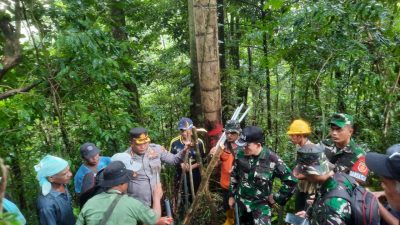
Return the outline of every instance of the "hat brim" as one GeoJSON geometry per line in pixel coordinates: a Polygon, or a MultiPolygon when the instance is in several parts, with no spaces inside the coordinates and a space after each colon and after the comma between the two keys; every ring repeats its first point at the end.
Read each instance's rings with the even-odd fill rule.
{"type": "Polygon", "coordinates": [[[148,137],[141,139],[133,139],[133,141],[137,144],[142,144],[150,142],[150,138],[148,137]]]}
{"type": "Polygon", "coordinates": [[[304,165],[302,166],[298,165],[300,164],[296,165],[296,169],[298,172],[299,173],[305,175],[324,175],[331,171],[331,166],[328,164],[330,163],[322,163],[324,164],[320,164],[309,166],[311,165],[304,165]]]}
{"type": "Polygon", "coordinates": [[[341,128],[345,127],[347,124],[340,122],[334,121],[330,121],[329,124],[330,126],[335,125],[333,126],[337,126],[341,128]]]}
{"type": "Polygon", "coordinates": [[[366,154],[366,164],[369,170],[372,171],[379,176],[384,177],[391,178],[395,179],[394,178],[388,167],[387,162],[388,157],[387,155],[371,152],[366,154]]]}
{"type": "Polygon", "coordinates": [[[226,129],[223,131],[230,133],[236,132],[234,133],[240,134],[240,130],[232,129],[226,129]]]}
{"type": "Polygon", "coordinates": [[[193,125],[189,125],[188,127],[179,127],[178,130],[189,130],[193,128],[193,125]]]}
{"type": "Polygon", "coordinates": [[[133,179],[133,172],[129,170],[127,170],[126,174],[118,178],[116,178],[112,180],[102,180],[100,185],[105,188],[109,188],[122,184],[127,183],[133,179]]]}
{"type": "Polygon", "coordinates": [[[235,144],[241,147],[248,145],[247,144],[247,142],[241,139],[239,139],[235,141],[235,144]]]}

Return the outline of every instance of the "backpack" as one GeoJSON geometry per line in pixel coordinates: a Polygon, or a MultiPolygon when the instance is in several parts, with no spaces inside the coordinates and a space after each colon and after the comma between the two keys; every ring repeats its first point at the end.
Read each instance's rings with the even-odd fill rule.
{"type": "Polygon", "coordinates": [[[351,220],[353,225],[380,225],[380,220],[378,200],[374,195],[363,187],[359,185],[353,178],[346,174],[342,173],[336,173],[333,178],[338,182],[340,187],[341,185],[345,189],[337,189],[333,190],[323,197],[324,201],[329,198],[335,197],[339,197],[344,199],[350,202],[351,206],[351,220]],[[342,184],[346,181],[349,181],[352,185],[354,189],[350,190],[342,184]]]}
{"type": "Polygon", "coordinates": [[[101,186],[100,184],[103,179],[103,170],[105,169],[101,169],[96,174],[92,172],[87,173],[84,177],[82,183],[81,193],[79,196],[79,203],[81,209],[87,201],[94,196],[106,190],[102,187],[101,186]]]}

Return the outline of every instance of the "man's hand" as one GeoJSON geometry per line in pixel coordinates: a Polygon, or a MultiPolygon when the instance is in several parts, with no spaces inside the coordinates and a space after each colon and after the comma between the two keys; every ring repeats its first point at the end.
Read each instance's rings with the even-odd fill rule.
{"type": "Polygon", "coordinates": [[[172,223],[173,222],[173,218],[169,217],[160,217],[156,223],[155,225],[168,225],[172,223]]]}
{"type": "Polygon", "coordinates": [[[268,196],[268,202],[269,202],[271,206],[275,204],[276,203],[275,199],[274,199],[272,194],[268,196]]]}
{"type": "Polygon", "coordinates": [[[189,172],[190,170],[189,164],[187,163],[181,163],[181,167],[183,172],[189,172]]]}
{"type": "Polygon", "coordinates": [[[210,150],[209,154],[212,158],[213,156],[216,152],[217,148],[215,147],[214,147],[210,150]]]}
{"type": "Polygon", "coordinates": [[[385,195],[384,191],[379,191],[375,192],[372,192],[374,196],[378,199],[382,197],[385,197],[385,195]]]}
{"type": "Polygon", "coordinates": [[[230,208],[234,208],[235,200],[233,197],[229,197],[228,203],[230,208]]]}
{"type": "Polygon", "coordinates": [[[163,195],[163,191],[161,183],[157,183],[154,187],[153,194],[153,198],[158,201],[160,201],[163,195]]]}
{"type": "Polygon", "coordinates": [[[298,212],[294,215],[304,218],[306,218],[306,214],[307,216],[306,211],[300,211],[298,212]]]}

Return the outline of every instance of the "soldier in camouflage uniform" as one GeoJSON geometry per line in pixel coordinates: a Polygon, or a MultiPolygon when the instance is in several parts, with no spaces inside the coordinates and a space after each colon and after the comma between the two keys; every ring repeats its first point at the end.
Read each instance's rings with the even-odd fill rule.
{"type": "Polygon", "coordinates": [[[335,165],[334,172],[343,172],[349,174],[350,170],[355,162],[362,156],[366,154],[364,150],[357,145],[351,137],[353,133],[353,117],[347,114],[339,113],[335,113],[331,118],[329,123],[330,127],[330,132],[331,140],[325,140],[321,143],[325,148],[325,153],[331,163],[335,165]]]}
{"type": "Polygon", "coordinates": [[[351,191],[353,187],[351,183],[347,180],[344,182],[337,182],[336,177],[342,175],[336,174],[332,171],[333,166],[326,158],[323,147],[319,145],[310,145],[306,145],[298,150],[298,163],[293,172],[294,175],[299,179],[304,179],[317,185],[316,198],[312,206],[306,211],[302,211],[295,214],[309,219],[311,225],[342,225],[351,224],[351,205],[349,201],[339,197],[328,197],[328,194],[335,189],[345,189],[351,191]]]}
{"type": "Polygon", "coordinates": [[[241,224],[253,224],[262,225],[271,223],[271,207],[277,203],[280,205],[284,205],[294,192],[297,182],[297,178],[293,177],[289,168],[276,154],[268,149],[264,145],[264,135],[260,127],[250,126],[245,128],[236,144],[244,149],[239,149],[236,156],[231,176],[229,205],[232,207],[237,200],[241,213],[241,224]],[[283,182],[279,192],[272,194],[272,184],[276,176],[283,182]]]}

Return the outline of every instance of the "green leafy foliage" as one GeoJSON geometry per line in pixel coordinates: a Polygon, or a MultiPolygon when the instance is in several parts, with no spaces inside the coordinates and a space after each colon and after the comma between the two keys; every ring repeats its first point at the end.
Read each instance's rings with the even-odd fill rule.
{"type": "MultiPolygon", "coordinates": [[[[35,81],[43,82],[31,90],[0,101],[0,155],[10,167],[10,177],[8,191],[21,207],[30,224],[37,224],[35,204],[38,188],[33,167],[45,154],[59,155],[70,160],[72,171],[76,171],[81,162],[78,149],[83,142],[93,142],[101,148],[103,155],[110,155],[128,148],[128,130],[135,126],[143,126],[149,129],[152,140],[167,147],[171,138],[177,135],[176,125],[180,117],[190,117],[190,105],[201,103],[192,101],[191,91],[196,84],[192,79],[189,53],[187,1],[150,0],[138,1],[83,1],[57,0],[50,3],[39,1],[25,1],[25,14],[23,19],[31,29],[23,34],[29,40],[21,43],[23,59],[0,80],[0,93],[26,86],[35,81]]],[[[400,5],[395,1],[362,0],[358,1],[289,1],[277,0],[263,1],[251,0],[247,1],[231,0],[223,3],[225,19],[218,29],[224,29],[225,55],[226,69],[222,71],[223,117],[229,118],[235,107],[243,101],[252,108],[243,125],[256,124],[265,130],[267,143],[290,167],[294,166],[295,151],[286,134],[287,128],[292,119],[303,118],[311,122],[313,129],[311,138],[315,143],[328,136],[327,121],[331,113],[341,111],[354,115],[356,119],[356,141],[382,153],[387,146],[397,141],[400,134],[399,100],[400,24],[400,5]]],[[[0,12],[0,19],[14,20],[15,16],[9,6],[6,12],[0,12]]],[[[170,186],[173,182],[171,169],[163,174],[163,180],[170,186]]],[[[0,52],[4,51],[4,34],[0,31],[0,52]]],[[[205,210],[199,221],[206,221],[211,212],[205,210]]],[[[377,187],[378,181],[373,177],[371,184],[377,187]]],[[[292,210],[293,199],[285,210],[292,210]]],[[[216,202],[220,201],[218,194],[212,197],[216,202]]],[[[215,181],[210,190],[218,189],[215,181]]],[[[282,218],[274,214],[276,223],[282,218]]],[[[172,188],[167,189],[168,195],[172,195],[172,188]]],[[[0,71],[5,65],[0,63],[0,71]]]]}

